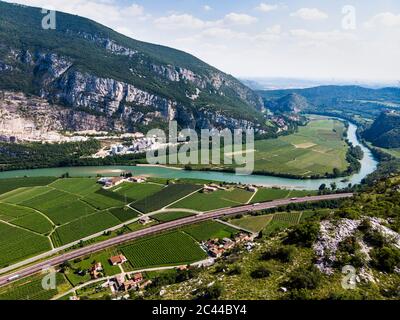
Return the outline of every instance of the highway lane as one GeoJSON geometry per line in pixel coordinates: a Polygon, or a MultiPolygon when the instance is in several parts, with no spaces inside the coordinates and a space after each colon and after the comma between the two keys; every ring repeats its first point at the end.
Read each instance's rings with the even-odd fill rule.
{"type": "Polygon", "coordinates": [[[123,235],[95,244],[72,251],[49,259],[45,261],[34,264],[14,273],[0,277],[0,286],[7,284],[20,279],[40,272],[47,269],[58,265],[66,261],[71,260],[118,245],[147,236],[193,224],[209,220],[251,211],[257,211],[284,206],[294,203],[314,202],[318,201],[350,198],[354,195],[351,192],[344,194],[339,194],[315,196],[302,198],[283,199],[254,205],[247,205],[217,210],[195,216],[190,217],[157,225],[141,230],[123,235]]]}

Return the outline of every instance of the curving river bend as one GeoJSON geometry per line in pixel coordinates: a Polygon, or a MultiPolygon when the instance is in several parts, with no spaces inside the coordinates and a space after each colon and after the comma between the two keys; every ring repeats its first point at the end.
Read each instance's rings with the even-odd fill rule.
{"type": "Polygon", "coordinates": [[[54,176],[58,177],[67,172],[73,177],[82,177],[95,176],[98,174],[105,176],[119,176],[121,172],[132,171],[136,175],[146,175],[164,178],[185,178],[224,181],[234,183],[252,184],[273,187],[310,190],[314,190],[318,189],[320,185],[324,183],[329,186],[333,181],[340,187],[346,187],[349,183],[354,184],[358,184],[369,174],[376,170],[378,163],[369,149],[358,140],[357,133],[357,127],[354,123],[349,123],[348,134],[348,139],[355,146],[360,146],[364,152],[364,157],[361,163],[361,168],[360,172],[347,178],[349,180],[343,183],[342,180],[346,178],[327,179],[305,180],[256,175],[242,176],[231,173],[214,172],[192,171],[179,170],[162,167],[146,167],[122,166],[75,167],[61,168],[53,168],[26,170],[20,170],[4,172],[0,172],[0,179],[29,176],[29,177],[48,176],[54,176]]]}

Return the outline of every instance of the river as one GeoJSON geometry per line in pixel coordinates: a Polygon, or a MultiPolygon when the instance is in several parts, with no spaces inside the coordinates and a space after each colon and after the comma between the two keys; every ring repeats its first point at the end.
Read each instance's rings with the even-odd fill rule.
{"type": "Polygon", "coordinates": [[[99,174],[106,176],[119,176],[121,172],[131,171],[136,175],[145,175],[170,179],[177,178],[181,178],[200,179],[234,183],[253,184],[262,186],[288,188],[293,189],[316,190],[323,183],[329,186],[333,181],[340,187],[346,187],[349,183],[354,184],[358,184],[369,174],[376,170],[378,163],[369,149],[359,141],[356,132],[358,127],[354,124],[349,122],[348,139],[356,146],[360,146],[364,152],[364,157],[361,163],[361,168],[360,172],[347,178],[349,181],[341,182],[345,178],[305,180],[256,175],[240,176],[233,173],[192,171],[179,170],[161,167],[111,166],[83,167],[53,168],[9,171],[0,173],[0,179],[29,176],[27,177],[50,176],[58,177],[67,172],[72,177],[93,177],[99,174]]]}

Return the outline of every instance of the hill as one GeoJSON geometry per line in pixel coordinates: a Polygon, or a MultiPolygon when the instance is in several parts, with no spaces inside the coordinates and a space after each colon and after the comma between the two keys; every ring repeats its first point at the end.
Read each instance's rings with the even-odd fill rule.
{"type": "MultiPolygon", "coordinates": [[[[42,20],[44,16],[40,9],[36,8],[0,2],[1,19],[0,24],[0,89],[31,95],[40,96],[53,104],[102,117],[122,121],[122,130],[133,129],[141,125],[149,126],[176,119],[182,127],[204,128],[215,127],[252,127],[261,124],[263,105],[260,97],[233,77],[218,70],[187,53],[163,46],[143,42],[131,39],[95,22],[78,16],[57,12],[57,21],[56,30],[42,30],[42,20]]],[[[121,123],[117,125],[110,124],[110,129],[121,128],[121,123]]]]}
{"type": "Polygon", "coordinates": [[[356,86],[321,86],[313,88],[263,91],[257,91],[263,98],[266,107],[275,106],[276,109],[285,108],[285,96],[296,94],[307,100],[305,111],[334,115],[350,119],[360,124],[364,124],[364,119],[371,120],[375,119],[383,110],[397,110],[400,106],[400,88],[391,88],[373,89],[356,86]]]}
{"type": "Polygon", "coordinates": [[[363,132],[363,137],[371,142],[376,146],[384,148],[400,148],[400,114],[395,112],[383,112],[374,122],[370,128],[363,132]]]}
{"type": "Polygon", "coordinates": [[[265,105],[270,110],[275,112],[290,113],[297,113],[308,109],[311,107],[307,99],[300,95],[296,93],[291,93],[284,96],[274,101],[267,101],[265,105]]]}

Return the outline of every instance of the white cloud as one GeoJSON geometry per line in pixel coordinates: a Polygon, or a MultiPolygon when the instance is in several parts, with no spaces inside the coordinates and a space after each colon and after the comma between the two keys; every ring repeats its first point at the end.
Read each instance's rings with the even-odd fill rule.
{"type": "Polygon", "coordinates": [[[133,4],[127,8],[124,9],[124,14],[136,17],[144,14],[144,7],[136,4],[133,4]]]}
{"type": "Polygon", "coordinates": [[[172,14],[168,16],[158,18],[153,21],[158,28],[171,30],[186,29],[202,29],[214,27],[219,27],[237,25],[248,25],[257,22],[257,18],[251,16],[246,14],[230,13],[226,15],[223,19],[211,21],[207,21],[193,16],[193,15],[185,13],[186,14],[172,14]]]}
{"type": "Polygon", "coordinates": [[[208,5],[204,5],[203,8],[205,11],[211,11],[212,9],[212,7],[208,5]]]}
{"type": "Polygon", "coordinates": [[[155,23],[157,27],[164,29],[174,30],[179,29],[201,29],[213,24],[212,22],[204,21],[189,14],[173,14],[168,16],[155,19],[154,23],[155,23]]]}
{"type": "Polygon", "coordinates": [[[254,40],[259,41],[272,41],[279,40],[281,37],[282,33],[282,29],[281,25],[275,25],[265,29],[264,31],[254,37],[254,40]]]}
{"type": "Polygon", "coordinates": [[[296,17],[300,18],[304,20],[323,20],[328,18],[328,15],[324,12],[316,8],[302,8],[297,11],[292,13],[291,14],[292,17],[296,17]]]}
{"type": "Polygon", "coordinates": [[[258,21],[258,19],[252,16],[245,14],[241,14],[232,12],[232,13],[227,14],[224,19],[224,21],[225,23],[241,25],[248,25],[254,23],[258,21]]]}
{"type": "Polygon", "coordinates": [[[309,40],[320,42],[330,42],[346,40],[353,40],[355,39],[355,35],[351,33],[348,33],[336,30],[332,31],[322,32],[315,32],[303,29],[292,29],[294,30],[290,30],[290,34],[295,37],[300,39],[309,40]]]}
{"type": "Polygon", "coordinates": [[[365,23],[365,27],[370,28],[380,27],[381,26],[391,28],[400,27],[400,14],[397,15],[393,13],[389,12],[383,12],[385,13],[380,13],[371,18],[370,20],[365,23]]]}
{"type": "Polygon", "coordinates": [[[279,6],[274,4],[262,3],[260,3],[257,7],[256,9],[263,12],[270,12],[278,9],[279,6]]]}
{"type": "Polygon", "coordinates": [[[246,36],[246,34],[241,32],[237,32],[232,30],[228,28],[220,28],[216,27],[214,28],[210,28],[205,30],[201,33],[201,37],[208,39],[211,37],[211,38],[222,39],[227,39],[242,38],[246,36]]]}

